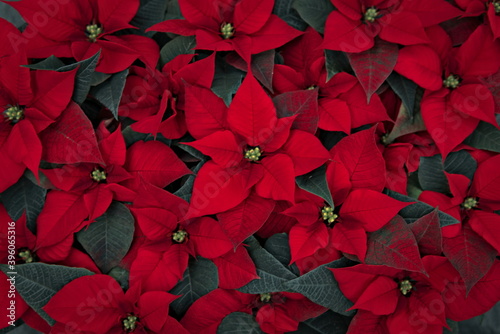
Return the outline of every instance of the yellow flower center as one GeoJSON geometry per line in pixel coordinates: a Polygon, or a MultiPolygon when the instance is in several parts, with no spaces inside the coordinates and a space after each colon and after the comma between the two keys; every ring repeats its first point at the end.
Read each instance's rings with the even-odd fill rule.
{"type": "Polygon", "coordinates": [[[335,221],[338,217],[339,216],[332,211],[334,210],[332,207],[328,206],[324,206],[321,211],[321,215],[323,220],[329,225],[335,222],[335,221]]]}
{"type": "Polygon", "coordinates": [[[477,199],[472,197],[467,197],[462,204],[462,207],[467,210],[469,210],[473,208],[477,207],[478,203],[478,201],[477,199]]]}
{"type": "Polygon", "coordinates": [[[97,24],[86,25],[86,32],[88,36],[89,41],[94,42],[95,42],[97,38],[103,31],[102,27],[101,27],[97,24]]]}
{"type": "Polygon", "coordinates": [[[6,120],[9,121],[14,124],[23,119],[24,117],[24,109],[18,106],[12,106],[8,108],[3,112],[3,113],[6,120]]]}
{"type": "Polygon", "coordinates": [[[222,34],[223,39],[229,39],[233,37],[235,32],[234,27],[231,23],[223,23],[221,26],[220,30],[221,36],[222,34]]]}
{"type": "Polygon", "coordinates": [[[22,249],[24,250],[20,250],[18,254],[20,258],[25,262],[23,263],[30,263],[35,262],[34,254],[28,249],[22,249]]]}
{"type": "Polygon", "coordinates": [[[272,297],[271,293],[262,293],[259,298],[261,302],[266,303],[270,302],[272,298],[272,297]]]}
{"type": "Polygon", "coordinates": [[[188,233],[184,230],[178,230],[172,234],[172,240],[177,243],[184,243],[186,240],[187,242],[188,233]]]}
{"type": "Polygon", "coordinates": [[[460,83],[460,78],[456,75],[451,74],[444,80],[443,81],[443,86],[447,88],[454,89],[458,87],[460,83]]]}
{"type": "Polygon", "coordinates": [[[139,320],[138,317],[132,314],[129,314],[122,322],[124,331],[129,332],[133,332],[136,328],[138,320],[139,320]]]}
{"type": "Polygon", "coordinates": [[[364,14],[364,21],[367,22],[374,22],[378,16],[379,14],[378,10],[376,8],[372,7],[369,7],[364,14]]]}
{"type": "Polygon", "coordinates": [[[405,296],[406,296],[412,291],[413,287],[411,281],[407,279],[405,279],[399,282],[399,289],[401,293],[405,296]]]}
{"type": "Polygon", "coordinates": [[[500,2],[493,2],[494,9],[496,14],[500,14],[500,2]]]}
{"type": "Polygon", "coordinates": [[[252,162],[255,162],[259,160],[261,156],[262,152],[259,147],[256,147],[251,149],[245,150],[244,158],[252,162]]]}
{"type": "Polygon", "coordinates": [[[90,177],[96,182],[102,182],[106,180],[107,178],[106,172],[103,170],[96,168],[93,172],[92,170],[90,177]]]}

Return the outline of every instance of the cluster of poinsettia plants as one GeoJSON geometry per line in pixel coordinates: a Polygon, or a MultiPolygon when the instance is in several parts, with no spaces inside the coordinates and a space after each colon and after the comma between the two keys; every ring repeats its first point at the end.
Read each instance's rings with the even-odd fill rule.
{"type": "Polygon", "coordinates": [[[0,4],[0,182],[1,326],[4,333],[24,323],[44,333],[412,333],[458,332],[457,322],[484,314],[500,300],[500,127],[500,2],[495,0],[88,0],[4,0],[0,4]]]}

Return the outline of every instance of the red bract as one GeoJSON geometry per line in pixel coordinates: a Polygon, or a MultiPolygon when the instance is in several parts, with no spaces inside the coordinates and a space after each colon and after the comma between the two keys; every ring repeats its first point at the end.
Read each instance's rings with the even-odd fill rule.
{"type": "Polygon", "coordinates": [[[177,333],[188,333],[175,319],[168,315],[169,304],[177,297],[166,292],[156,291],[142,292],[139,285],[132,286],[125,294],[116,281],[108,275],[93,275],[75,279],[58,292],[44,308],[49,315],[61,324],[65,324],[90,333],[127,333],[131,332],[138,333],[169,333],[173,331],[177,333]]]}
{"type": "Polygon", "coordinates": [[[329,49],[355,53],[365,51],[373,47],[376,36],[386,41],[406,45],[422,44],[428,42],[424,27],[436,24],[460,15],[460,11],[444,1],[433,2],[429,1],[419,1],[418,4],[411,1],[361,0],[352,1],[340,0],[330,0],[336,8],[328,17],[325,28],[325,40],[322,47],[329,49]]]}
{"type": "Polygon", "coordinates": [[[3,119],[0,123],[0,156],[4,164],[4,172],[0,182],[0,191],[3,191],[16,182],[22,174],[26,167],[38,177],[38,169],[42,155],[42,144],[38,135],[57,119],[69,104],[73,91],[75,71],[64,72],[46,71],[31,71],[22,65],[26,64],[26,60],[20,52],[19,54],[4,57],[0,66],[0,106],[3,110],[3,119]]]}
{"type": "Polygon", "coordinates": [[[159,48],[154,41],[146,37],[130,34],[115,35],[116,32],[134,27],[129,23],[135,15],[139,7],[139,0],[128,0],[124,1],[110,0],[102,1],[88,0],[77,2],[54,2],[53,6],[34,0],[25,0],[14,3],[6,2],[19,11],[28,24],[18,44],[26,44],[27,53],[30,58],[44,58],[53,55],[60,57],[72,57],[79,61],[89,58],[101,50],[99,62],[97,70],[105,73],[113,73],[121,71],[129,67],[136,59],[140,59],[150,68],[155,68],[159,55],[159,48]]]}
{"type": "Polygon", "coordinates": [[[185,20],[168,20],[155,25],[147,30],[170,32],[185,36],[196,35],[197,44],[195,48],[200,49],[220,51],[235,51],[249,64],[251,60],[251,55],[279,47],[300,35],[300,31],[295,30],[275,15],[271,14],[274,4],[274,0],[260,0],[256,2],[251,0],[244,0],[231,5],[225,3],[221,1],[206,2],[202,0],[180,0],[179,4],[185,20]]]}
{"type": "MultiPolygon", "coordinates": [[[[218,131],[188,144],[213,158],[201,168],[195,181],[189,216],[198,216],[222,212],[234,207],[247,198],[254,185],[256,194],[265,198],[292,202],[295,185],[295,176],[304,174],[322,165],[328,158],[327,151],[312,134],[298,130],[290,130],[294,117],[277,118],[276,109],[272,101],[265,93],[253,76],[248,74],[227,111],[227,127],[232,130],[218,131]]],[[[221,123],[212,123],[207,126],[221,128],[221,123]]],[[[224,111],[211,115],[220,119],[224,111]]],[[[223,107],[222,103],[217,105],[223,107]]]]}

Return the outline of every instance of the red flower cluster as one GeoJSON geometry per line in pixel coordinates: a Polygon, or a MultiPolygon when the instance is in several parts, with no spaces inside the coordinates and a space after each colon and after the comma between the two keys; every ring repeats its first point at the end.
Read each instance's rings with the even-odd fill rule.
{"type": "Polygon", "coordinates": [[[309,1],[239,0],[102,0],[2,1],[11,10],[0,19],[0,32],[7,36],[0,43],[0,146],[0,233],[1,309],[10,311],[0,319],[1,328],[25,323],[44,333],[274,333],[330,332],[361,333],[440,333],[454,323],[483,314],[500,301],[500,168],[500,2],[477,0],[318,0],[313,6],[309,1]]]}

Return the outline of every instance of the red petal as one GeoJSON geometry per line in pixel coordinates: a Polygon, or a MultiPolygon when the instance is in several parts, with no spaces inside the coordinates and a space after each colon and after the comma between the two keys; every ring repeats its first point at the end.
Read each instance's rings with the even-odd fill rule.
{"type": "Polygon", "coordinates": [[[113,193],[104,185],[100,185],[95,187],[84,193],[83,198],[89,215],[88,220],[92,222],[98,217],[105,213],[111,203],[113,199],[113,193]]]}
{"type": "Polygon", "coordinates": [[[436,209],[434,211],[420,218],[409,226],[414,235],[419,247],[421,254],[426,255],[442,255],[442,237],[438,214],[436,209]]]}
{"type": "Polygon", "coordinates": [[[203,257],[209,258],[215,258],[224,254],[234,248],[233,244],[225,234],[218,222],[213,219],[207,217],[203,217],[188,225],[187,230],[189,234],[190,242],[193,242],[197,253],[203,257]]]}
{"type": "Polygon", "coordinates": [[[361,20],[362,16],[362,8],[361,6],[362,2],[360,1],[338,0],[331,0],[331,2],[339,12],[340,12],[353,20],[361,20]]]}
{"type": "Polygon", "coordinates": [[[44,145],[44,149],[42,158],[46,161],[54,163],[71,164],[84,162],[103,163],[103,160],[99,151],[95,132],[91,122],[79,106],[75,103],[71,103],[70,105],[61,116],[58,121],[41,133],[40,137],[44,145]]]}
{"type": "Polygon", "coordinates": [[[415,44],[428,43],[429,41],[424,29],[420,21],[416,15],[406,12],[400,12],[396,14],[388,15],[379,19],[381,28],[379,37],[389,42],[405,45],[411,45],[415,44]]]}
{"type": "Polygon", "coordinates": [[[399,51],[399,56],[394,70],[404,76],[410,79],[422,87],[431,90],[439,90],[442,86],[442,68],[440,59],[437,53],[429,47],[424,45],[417,45],[413,46],[406,46],[399,51]],[[422,63],[422,59],[426,59],[426,61],[422,63]]]}
{"type": "Polygon", "coordinates": [[[262,178],[255,188],[257,194],[263,197],[278,200],[285,200],[294,203],[295,181],[293,163],[292,159],[286,155],[282,154],[277,154],[270,157],[266,157],[259,163],[263,168],[264,174],[262,178]]]}
{"type": "Polygon", "coordinates": [[[362,24],[360,20],[353,20],[344,16],[338,11],[332,11],[328,17],[325,26],[324,41],[322,45],[322,48],[347,52],[363,52],[373,47],[374,43],[374,36],[373,32],[362,24]]]}
{"type": "Polygon", "coordinates": [[[153,141],[144,142],[140,141],[132,145],[128,150],[127,160],[124,167],[129,172],[136,177],[135,180],[125,181],[125,184],[132,189],[136,188],[140,178],[158,187],[163,188],[180,177],[190,173],[190,171],[182,161],[177,156],[171,148],[161,142],[153,141]]]}
{"type": "Polygon", "coordinates": [[[269,132],[274,130],[277,121],[276,110],[271,99],[252,75],[248,74],[238,90],[228,110],[227,117],[228,122],[233,130],[244,137],[250,146],[258,146],[263,144],[269,132]]]}
{"type": "Polygon", "coordinates": [[[393,199],[386,195],[372,190],[358,190],[353,190],[349,195],[341,207],[339,215],[342,220],[353,220],[362,224],[367,232],[372,232],[377,230],[387,223],[392,218],[403,208],[412,203],[410,202],[403,202],[393,199]]]}
{"type": "Polygon", "coordinates": [[[187,20],[181,19],[170,19],[172,20],[167,20],[156,24],[146,29],[146,31],[169,32],[180,35],[187,36],[195,35],[196,33],[197,27],[190,24],[187,20]]]}
{"type": "Polygon", "coordinates": [[[233,243],[234,247],[236,247],[247,238],[252,235],[261,228],[275,207],[275,202],[261,197],[252,192],[244,201],[235,207],[227,211],[221,213],[216,216],[222,228],[225,233],[233,243]]]}
{"type": "Polygon", "coordinates": [[[294,165],[295,175],[296,176],[305,174],[317,168],[322,165],[328,160],[330,156],[327,150],[321,143],[318,138],[311,134],[310,133],[298,130],[292,130],[288,140],[285,144],[282,149],[292,160],[294,165]]]}
{"type": "Polygon", "coordinates": [[[178,221],[177,216],[170,211],[158,208],[131,208],[131,211],[145,236],[149,239],[154,240],[162,240],[177,227],[178,221]]]}
{"type": "Polygon", "coordinates": [[[138,301],[139,313],[140,319],[148,329],[159,333],[168,321],[170,317],[168,314],[169,310],[169,304],[178,297],[163,291],[148,291],[141,295],[138,301]]]}
{"type": "Polygon", "coordinates": [[[110,133],[106,130],[104,130],[104,123],[101,123],[100,128],[100,134],[104,133],[105,138],[99,141],[99,148],[104,158],[107,165],[117,165],[121,166],[125,163],[126,157],[126,147],[124,139],[122,134],[121,127],[121,123],[118,127],[114,132],[110,133]]]}
{"type": "Polygon", "coordinates": [[[313,255],[318,250],[327,246],[330,238],[327,228],[323,222],[309,226],[303,226],[298,224],[292,227],[289,234],[289,239],[291,258],[291,263],[295,262],[299,260],[313,255]]]}
{"type": "Polygon", "coordinates": [[[241,287],[253,280],[259,278],[257,274],[255,265],[244,246],[236,247],[235,253],[230,251],[225,254],[214,259],[213,260],[218,269],[219,277],[219,287],[223,289],[236,289],[241,287]]]}
{"type": "Polygon", "coordinates": [[[212,3],[207,2],[203,0],[179,0],[179,4],[182,14],[186,20],[190,23],[194,25],[201,26],[209,28],[217,28],[221,23],[215,18],[218,18],[217,7],[212,3]]]}
{"type": "Polygon", "coordinates": [[[87,331],[94,331],[97,325],[102,332],[106,332],[112,327],[120,322],[120,317],[124,315],[120,308],[120,303],[124,301],[124,295],[122,290],[116,280],[106,275],[93,275],[78,278],[70,282],[54,295],[43,309],[55,320],[64,323],[73,323],[77,325],[79,329],[87,331]],[[92,321],[89,320],[92,314],[92,321]]]}
{"type": "Polygon", "coordinates": [[[261,29],[268,20],[271,14],[274,5],[274,1],[260,0],[242,0],[234,6],[233,23],[236,33],[240,32],[249,35],[254,33],[261,29]]]}
{"type": "Polygon", "coordinates": [[[387,315],[393,313],[396,309],[400,295],[398,288],[398,284],[392,279],[388,277],[380,276],[373,280],[369,286],[365,289],[352,308],[355,309],[363,309],[371,312],[377,315],[387,315]]]}
{"type": "Polygon", "coordinates": [[[451,93],[449,102],[454,109],[472,117],[492,124],[496,126],[497,125],[495,117],[495,106],[493,97],[491,93],[487,88],[487,87],[481,84],[467,84],[454,89],[451,93]]]}
{"type": "Polygon", "coordinates": [[[264,27],[250,36],[251,38],[249,45],[244,45],[248,48],[251,48],[251,54],[256,54],[282,46],[286,43],[301,35],[302,32],[293,28],[276,15],[272,14],[267,21],[264,27]]]}
{"type": "Polygon", "coordinates": [[[319,103],[319,107],[320,117],[318,126],[322,129],[329,131],[341,131],[347,134],[350,134],[351,128],[351,112],[346,102],[339,99],[323,98],[318,101],[319,103]]]}
{"type": "Polygon", "coordinates": [[[470,193],[481,198],[489,200],[498,201],[500,193],[500,173],[498,168],[500,161],[500,156],[497,155],[481,163],[478,168],[474,176],[474,179],[471,188],[470,193]]]}
{"type": "Polygon", "coordinates": [[[191,146],[200,151],[204,154],[210,156],[215,163],[224,167],[230,167],[238,165],[244,158],[242,147],[236,142],[236,139],[232,132],[227,130],[225,131],[220,131],[212,133],[198,140],[184,144],[191,146]]]}
{"type": "Polygon", "coordinates": [[[139,7],[140,1],[138,0],[110,0],[103,2],[97,2],[98,8],[98,20],[101,25],[106,29],[111,31],[120,30],[128,27],[128,22],[133,19],[139,7]]]}
{"type": "Polygon", "coordinates": [[[360,261],[364,261],[367,249],[367,236],[365,231],[362,227],[357,224],[350,222],[342,222],[335,225],[331,234],[330,244],[337,249],[345,253],[356,255],[360,261]]]}
{"type": "Polygon", "coordinates": [[[38,180],[38,170],[42,155],[42,145],[34,127],[28,120],[24,120],[14,126],[7,140],[6,146],[9,158],[18,163],[24,163],[35,175],[38,180]]]}
{"type": "Polygon", "coordinates": [[[496,252],[500,252],[500,241],[498,237],[500,234],[500,214],[492,213],[476,210],[470,216],[469,223],[473,230],[484,239],[498,251],[496,252]]]}

